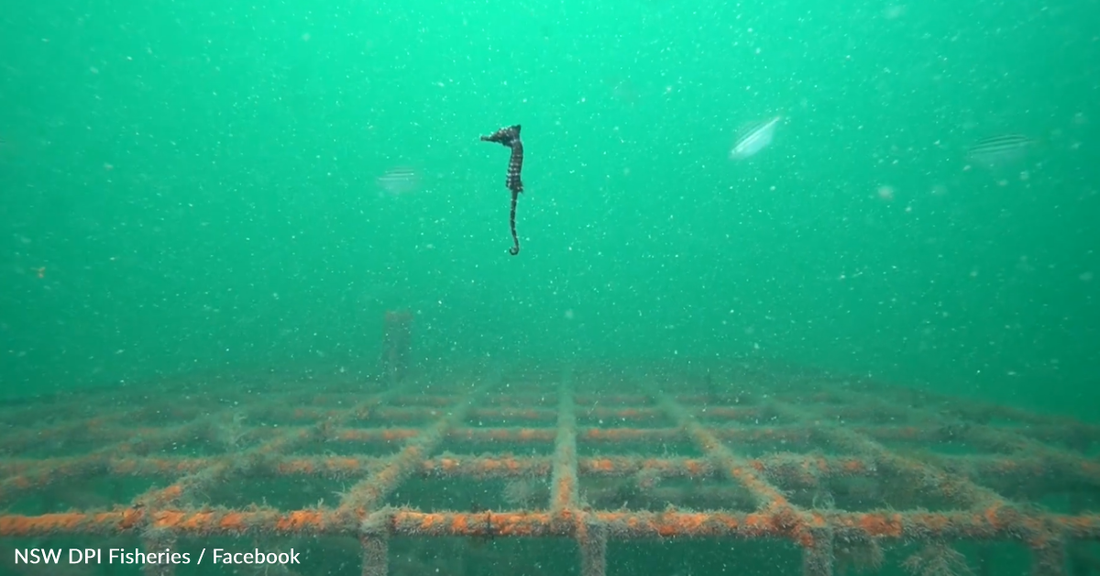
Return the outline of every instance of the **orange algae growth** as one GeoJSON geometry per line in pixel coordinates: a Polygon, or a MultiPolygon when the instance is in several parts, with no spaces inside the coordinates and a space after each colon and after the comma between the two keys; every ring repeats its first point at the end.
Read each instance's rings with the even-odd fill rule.
{"type": "Polygon", "coordinates": [[[569,506],[573,484],[572,477],[563,474],[559,481],[557,497],[555,503],[560,506],[565,507],[569,506]]]}
{"type": "Polygon", "coordinates": [[[343,457],[345,458],[336,458],[328,460],[328,466],[331,470],[350,471],[356,470],[359,466],[359,461],[354,458],[343,457]]]}
{"type": "Polygon", "coordinates": [[[200,532],[204,529],[212,526],[214,514],[211,512],[201,512],[182,517],[178,527],[186,531],[195,532],[200,532]]]}
{"type": "Polygon", "coordinates": [[[308,460],[303,459],[294,461],[284,462],[279,464],[277,469],[280,473],[289,474],[312,474],[314,470],[313,464],[308,460]]]}
{"type": "Polygon", "coordinates": [[[432,530],[435,524],[442,521],[442,516],[438,514],[425,514],[422,518],[419,528],[421,531],[428,532],[432,530]]]}
{"type": "MultiPolygon", "coordinates": [[[[306,526],[320,526],[322,517],[320,512],[312,511],[296,511],[279,518],[276,523],[276,530],[288,532],[293,531],[297,531],[306,526]]],[[[243,517],[241,521],[243,526],[243,517]]]]}
{"type": "Polygon", "coordinates": [[[811,531],[804,529],[800,529],[797,533],[797,540],[799,545],[805,548],[812,548],[815,543],[815,539],[811,531]]]}
{"type": "Polygon", "coordinates": [[[983,516],[988,523],[995,528],[1000,528],[1000,522],[997,517],[998,511],[1002,506],[999,504],[995,504],[985,509],[983,516]]]}
{"type": "Polygon", "coordinates": [[[239,513],[228,513],[222,517],[219,524],[224,529],[236,531],[245,531],[248,527],[244,520],[244,516],[239,513]]]}
{"type": "Polygon", "coordinates": [[[468,525],[466,519],[464,515],[456,515],[452,521],[452,532],[458,534],[468,534],[468,525]]]}
{"type": "Polygon", "coordinates": [[[610,459],[604,458],[599,458],[601,459],[596,459],[591,462],[591,466],[593,470],[597,471],[606,472],[613,472],[615,468],[614,462],[610,459]]]}
{"type": "Polygon", "coordinates": [[[683,533],[690,534],[695,534],[700,533],[702,528],[707,520],[707,515],[703,514],[685,514],[680,517],[678,529],[683,533]]]}
{"type": "Polygon", "coordinates": [[[861,472],[864,468],[862,461],[852,459],[854,460],[846,460],[843,465],[843,469],[848,472],[852,473],[856,473],[861,472]]]}
{"type": "Polygon", "coordinates": [[[868,535],[875,536],[879,536],[900,537],[902,533],[902,525],[900,515],[895,514],[891,518],[880,514],[865,514],[860,519],[859,525],[868,535]]]}
{"type": "Polygon", "coordinates": [[[62,513],[60,514],[52,515],[54,519],[53,525],[57,527],[72,531],[76,529],[86,518],[85,514],[75,513],[62,513]]]}
{"type": "Polygon", "coordinates": [[[175,484],[164,488],[158,496],[158,501],[167,501],[175,499],[182,495],[183,490],[181,485],[175,484]]]}
{"type": "Polygon", "coordinates": [[[538,432],[534,429],[528,428],[524,428],[519,431],[519,438],[523,440],[530,440],[534,439],[538,437],[538,432]]]}
{"type": "Polygon", "coordinates": [[[153,527],[158,528],[174,528],[178,526],[184,516],[184,513],[180,511],[161,511],[155,513],[152,523],[153,527]]]}

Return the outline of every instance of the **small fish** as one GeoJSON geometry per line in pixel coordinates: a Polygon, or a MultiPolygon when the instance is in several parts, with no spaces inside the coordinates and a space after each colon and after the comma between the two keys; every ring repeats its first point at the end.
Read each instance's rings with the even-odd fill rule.
{"type": "Polygon", "coordinates": [[[995,168],[1018,162],[1025,158],[1029,150],[1035,143],[1032,139],[1020,134],[1005,134],[986,138],[979,141],[967,150],[966,158],[970,162],[988,168],[995,168]]]}
{"type": "Polygon", "coordinates": [[[754,123],[746,126],[742,129],[731,150],[729,155],[731,159],[738,160],[746,159],[756,154],[769,145],[773,140],[776,127],[781,118],[779,115],[768,120],[754,123]]]}
{"type": "Polygon", "coordinates": [[[400,166],[389,170],[377,179],[378,186],[386,193],[393,196],[400,196],[414,192],[419,189],[421,180],[417,171],[410,167],[404,166],[400,166]]]}

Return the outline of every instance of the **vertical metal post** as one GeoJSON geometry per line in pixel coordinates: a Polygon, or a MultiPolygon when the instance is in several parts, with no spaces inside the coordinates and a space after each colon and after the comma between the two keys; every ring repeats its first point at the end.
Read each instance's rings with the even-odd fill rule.
{"type": "MultiPolygon", "coordinates": [[[[164,534],[152,537],[142,537],[142,545],[146,554],[152,554],[163,553],[167,550],[170,552],[174,551],[176,539],[171,533],[164,533],[164,534]]],[[[142,567],[142,573],[146,576],[172,576],[175,574],[174,565],[171,561],[165,562],[147,562],[142,567]]]]}
{"type": "Polygon", "coordinates": [[[803,548],[803,576],[833,576],[834,568],[834,535],[832,529],[825,527],[817,527],[808,529],[813,541],[803,548]]]}
{"type": "Polygon", "coordinates": [[[581,555],[581,576],[606,576],[607,558],[607,531],[605,526],[588,518],[582,525],[582,529],[578,531],[577,539],[581,555]]]}
{"type": "Polygon", "coordinates": [[[362,576],[387,576],[388,570],[388,533],[377,533],[365,534],[360,537],[362,548],[362,576]]]}
{"type": "Polygon", "coordinates": [[[1059,533],[1049,533],[1033,539],[1030,545],[1031,559],[1031,576],[1064,576],[1067,558],[1065,540],[1059,533]]]}
{"type": "Polygon", "coordinates": [[[381,365],[385,380],[392,386],[400,382],[407,376],[411,351],[412,327],[413,314],[406,310],[394,310],[385,312],[383,335],[383,345],[381,365]]]}
{"type": "MultiPolygon", "coordinates": [[[[1069,563],[1070,576],[1088,576],[1095,568],[1090,569],[1090,565],[1088,561],[1086,543],[1078,540],[1071,540],[1066,545],[1066,552],[1068,557],[1069,563]]],[[[1070,513],[1075,516],[1082,514],[1087,508],[1085,503],[1083,494],[1080,492],[1073,492],[1070,496],[1070,513]]]]}

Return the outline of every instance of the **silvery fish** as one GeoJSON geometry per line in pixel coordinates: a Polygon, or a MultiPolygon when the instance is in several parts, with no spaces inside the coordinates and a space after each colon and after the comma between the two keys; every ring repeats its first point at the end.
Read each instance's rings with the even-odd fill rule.
{"type": "Polygon", "coordinates": [[[777,116],[768,120],[754,123],[746,126],[742,129],[729,154],[730,158],[736,160],[746,159],[756,154],[769,145],[773,140],[776,127],[781,118],[777,116]]]}
{"type": "Polygon", "coordinates": [[[982,139],[968,149],[966,157],[969,162],[989,168],[995,168],[1018,162],[1024,159],[1035,142],[1028,137],[1018,134],[1007,134],[982,139]]]}
{"type": "Polygon", "coordinates": [[[414,169],[406,166],[401,166],[389,170],[384,174],[377,178],[377,184],[385,193],[395,196],[399,196],[411,193],[417,191],[420,185],[420,176],[414,169]]]}

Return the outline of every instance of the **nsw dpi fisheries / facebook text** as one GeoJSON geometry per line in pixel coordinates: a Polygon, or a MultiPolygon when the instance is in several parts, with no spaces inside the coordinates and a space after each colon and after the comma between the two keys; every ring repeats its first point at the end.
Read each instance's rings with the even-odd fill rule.
{"type": "Polygon", "coordinates": [[[154,565],[191,564],[193,559],[198,566],[206,559],[215,564],[276,565],[300,564],[299,553],[291,549],[287,552],[263,552],[257,549],[245,552],[235,552],[219,548],[212,548],[210,558],[206,556],[207,549],[203,547],[196,558],[191,552],[173,552],[168,548],[158,552],[150,551],[144,552],[136,548],[131,550],[120,548],[99,549],[93,548],[23,548],[14,550],[14,564],[121,564],[154,565]]]}

